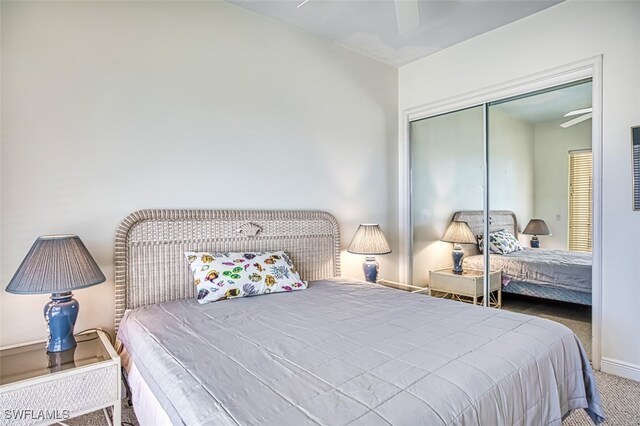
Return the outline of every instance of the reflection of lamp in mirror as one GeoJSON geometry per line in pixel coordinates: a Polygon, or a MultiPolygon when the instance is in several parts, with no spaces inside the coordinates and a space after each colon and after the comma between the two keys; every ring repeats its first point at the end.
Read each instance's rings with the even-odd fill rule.
{"type": "Polygon", "coordinates": [[[452,221],[445,232],[440,241],[454,243],[452,254],[453,266],[452,271],[456,274],[462,274],[463,272],[462,262],[464,255],[462,248],[459,244],[476,244],[476,239],[472,231],[466,222],[460,221],[452,221]]]}
{"type": "Polygon", "coordinates": [[[540,248],[540,242],[537,236],[540,235],[551,235],[549,229],[544,220],[540,219],[531,219],[527,225],[522,233],[528,235],[533,235],[529,245],[533,248],[540,248]]]}
{"type": "Polygon", "coordinates": [[[363,265],[363,269],[366,281],[375,283],[377,280],[379,266],[375,259],[374,255],[381,255],[391,253],[391,250],[385,237],[381,230],[379,225],[375,224],[361,224],[355,234],[351,242],[347,251],[351,253],[366,255],[366,259],[363,265]]]}
{"type": "Polygon", "coordinates": [[[48,362],[48,368],[51,373],[75,367],[75,351],[76,347],[71,347],[73,348],[60,352],[47,352],[48,362]]]}

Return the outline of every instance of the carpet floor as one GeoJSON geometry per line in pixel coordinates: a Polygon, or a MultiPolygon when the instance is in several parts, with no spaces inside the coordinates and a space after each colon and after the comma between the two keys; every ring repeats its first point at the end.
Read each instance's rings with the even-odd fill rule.
{"type": "Polygon", "coordinates": [[[560,323],[568,327],[578,336],[584,347],[591,360],[592,349],[591,338],[592,334],[591,321],[591,307],[589,306],[545,300],[503,293],[503,309],[549,319],[560,323]]]}
{"type": "MultiPolygon", "coordinates": [[[[503,309],[549,319],[561,323],[574,331],[582,343],[590,359],[592,351],[591,307],[567,303],[531,298],[503,293],[503,309]]],[[[596,371],[596,380],[601,393],[607,420],[601,425],[612,426],[640,426],[640,383],[608,374],[596,371]]],[[[593,424],[584,410],[576,410],[564,420],[563,426],[585,426],[593,424]]]]}
{"type": "MultiPolygon", "coordinates": [[[[503,309],[546,318],[562,323],[574,331],[591,357],[591,307],[554,302],[503,294],[503,309]]],[[[640,426],[640,383],[604,373],[596,371],[596,378],[602,397],[607,419],[602,426],[640,426]]],[[[107,425],[103,412],[95,412],[66,421],[67,425],[81,426],[107,425]]],[[[576,410],[563,421],[563,426],[583,426],[594,425],[583,410],[576,410]]],[[[122,411],[123,425],[138,425],[133,409],[123,400],[122,411]]]]}

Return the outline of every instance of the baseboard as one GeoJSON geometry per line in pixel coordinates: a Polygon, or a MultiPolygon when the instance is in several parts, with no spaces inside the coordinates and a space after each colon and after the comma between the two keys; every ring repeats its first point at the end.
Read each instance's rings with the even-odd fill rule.
{"type": "Polygon", "coordinates": [[[615,375],[633,380],[640,382],[640,366],[622,361],[614,359],[603,357],[601,360],[601,369],[603,372],[615,375]]]}

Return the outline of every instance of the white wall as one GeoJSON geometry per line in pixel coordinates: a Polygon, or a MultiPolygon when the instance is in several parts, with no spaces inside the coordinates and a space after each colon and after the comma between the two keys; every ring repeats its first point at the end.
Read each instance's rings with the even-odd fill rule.
{"type": "Polygon", "coordinates": [[[568,178],[569,172],[569,150],[591,149],[591,120],[566,128],[560,127],[560,123],[564,122],[568,119],[561,119],[535,125],[535,212],[533,217],[542,218],[547,224],[552,235],[548,236],[540,236],[541,246],[545,248],[568,250],[568,208],[569,186],[568,178]]]}
{"type": "MultiPolygon", "coordinates": [[[[530,123],[511,116],[496,108],[489,108],[489,134],[490,210],[512,210],[515,214],[521,231],[528,220],[534,213],[534,126],[530,123]]],[[[520,235],[520,241],[526,242],[526,236],[520,235]]]]}
{"type": "MultiPolygon", "coordinates": [[[[452,266],[451,254],[452,244],[439,241],[457,210],[483,210],[483,166],[484,162],[483,111],[481,106],[414,122],[411,126],[412,166],[413,284],[423,286],[429,282],[429,271],[452,266]]],[[[533,154],[534,132],[533,125],[493,108],[490,112],[490,178],[492,183],[491,204],[493,210],[513,210],[520,221],[533,215],[533,154]]],[[[479,253],[472,245],[463,245],[466,254],[479,253]]]]}
{"type": "MultiPolygon", "coordinates": [[[[38,234],[78,233],[108,277],[105,284],[74,292],[82,307],[76,330],[97,326],[110,327],[113,322],[113,241],[118,224],[129,212],[146,208],[277,209],[323,209],[335,214],[341,226],[344,249],[360,222],[379,222],[385,231],[391,232],[389,170],[396,167],[389,155],[397,138],[397,70],[247,11],[221,2],[2,2],[2,227],[2,284],[4,288],[38,234]]],[[[1,346],[46,337],[42,309],[48,296],[16,296],[0,290],[1,346]]],[[[361,256],[343,255],[343,275],[361,277],[361,256]]],[[[393,256],[379,257],[383,276],[395,280],[397,268],[393,256]]]]}
{"type": "Polygon", "coordinates": [[[640,2],[574,1],[569,0],[531,16],[457,45],[399,69],[399,106],[402,110],[499,84],[597,55],[603,54],[603,239],[602,352],[604,369],[640,379],[640,309],[640,280],[634,266],[637,262],[637,241],[640,237],[640,214],[631,210],[631,168],[629,127],[639,124],[640,88],[638,77],[640,66],[640,26],[636,24],[640,11],[640,2]]]}

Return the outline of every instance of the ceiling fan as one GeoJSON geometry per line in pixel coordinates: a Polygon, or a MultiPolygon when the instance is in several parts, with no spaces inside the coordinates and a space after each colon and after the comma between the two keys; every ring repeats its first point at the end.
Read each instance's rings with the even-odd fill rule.
{"type": "Polygon", "coordinates": [[[592,118],[592,107],[581,109],[573,110],[564,115],[564,117],[568,117],[577,116],[577,117],[569,120],[560,124],[560,127],[567,128],[579,123],[587,120],[592,118]]]}
{"type": "MultiPolygon", "coordinates": [[[[419,0],[394,0],[395,13],[398,32],[401,35],[407,34],[416,30],[420,27],[419,0]]],[[[302,0],[297,6],[298,9],[306,4],[311,0],[302,0]]]]}
{"type": "Polygon", "coordinates": [[[403,35],[415,31],[420,27],[420,23],[419,4],[418,0],[395,0],[394,2],[397,26],[399,35],[403,35]]]}

